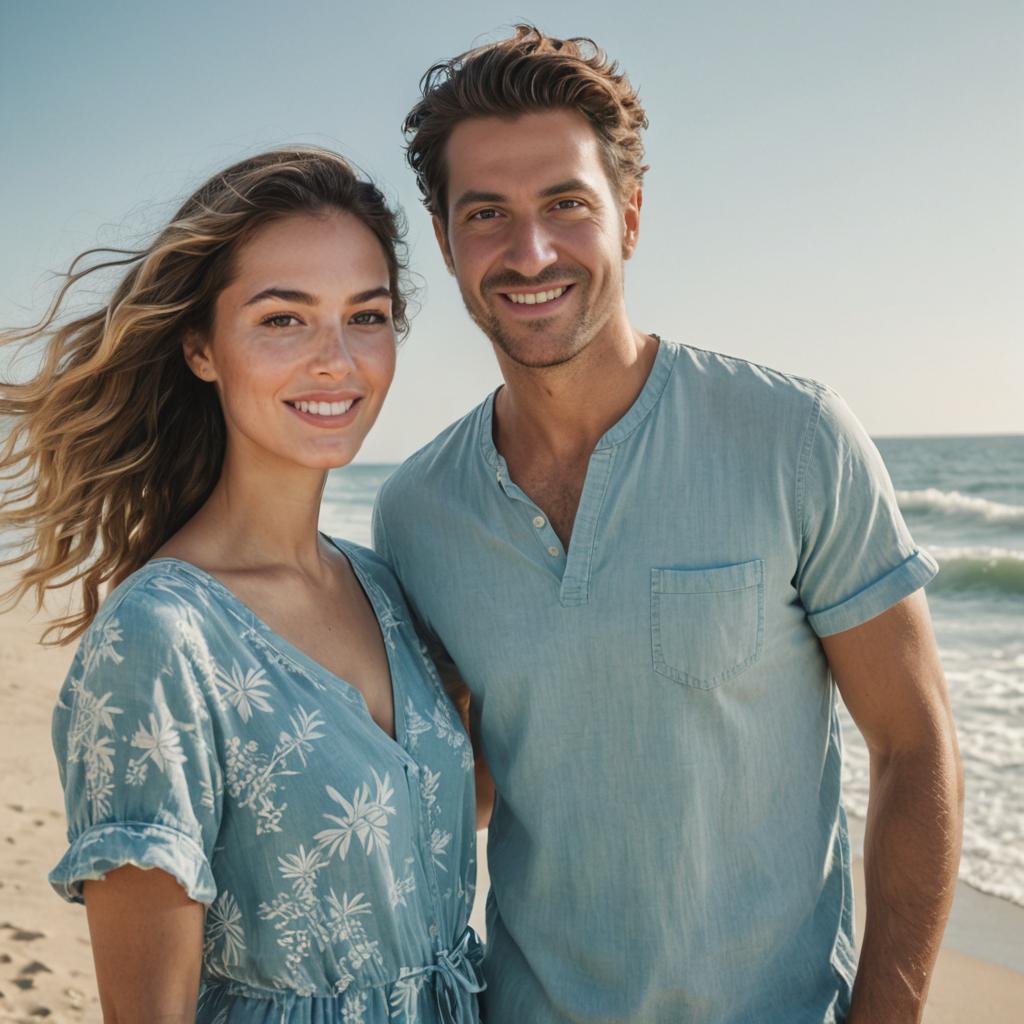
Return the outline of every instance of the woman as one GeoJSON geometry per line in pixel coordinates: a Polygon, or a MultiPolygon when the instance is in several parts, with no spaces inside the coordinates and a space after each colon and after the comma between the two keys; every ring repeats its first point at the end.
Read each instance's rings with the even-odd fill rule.
{"type": "Polygon", "coordinates": [[[396,336],[406,329],[399,225],[380,194],[334,153],[313,149],[270,152],[234,165],[201,186],[148,249],[99,266],[130,268],[107,306],[59,328],[54,323],[69,288],[93,269],[73,269],[43,324],[6,340],[47,339],[43,366],[31,382],[1,387],[0,414],[15,418],[0,464],[22,484],[0,505],[0,525],[30,529],[18,594],[79,581],[83,608],[55,625],[81,642],[55,711],[53,733],[69,817],[69,848],[49,877],[58,894],[86,904],[104,1016],[107,1021],[308,1022],[476,1022],[479,946],[467,924],[474,888],[473,763],[468,738],[412,628],[400,591],[385,565],[371,551],[317,534],[318,511],[327,471],[351,462],[376,418],[394,372],[396,336]],[[100,607],[100,589],[108,580],[117,585],[100,607]]]}

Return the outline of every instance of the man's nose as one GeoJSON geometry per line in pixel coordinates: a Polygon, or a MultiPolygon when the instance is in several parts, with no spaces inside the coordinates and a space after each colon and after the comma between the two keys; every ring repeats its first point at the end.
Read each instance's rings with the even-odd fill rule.
{"type": "Polygon", "coordinates": [[[525,277],[536,277],[545,269],[557,261],[557,253],[550,237],[543,224],[535,220],[524,220],[515,225],[505,256],[505,265],[525,277]]]}

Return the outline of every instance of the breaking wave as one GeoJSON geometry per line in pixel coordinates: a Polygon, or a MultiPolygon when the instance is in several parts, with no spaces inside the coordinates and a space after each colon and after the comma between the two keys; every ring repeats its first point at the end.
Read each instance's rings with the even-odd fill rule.
{"type": "Polygon", "coordinates": [[[1024,523],[1024,506],[1006,504],[964,494],[958,491],[942,491],[935,487],[922,490],[903,490],[895,492],[898,502],[903,513],[908,512],[954,516],[996,523],[1024,523]]]}
{"type": "Polygon", "coordinates": [[[1004,548],[986,547],[932,547],[929,552],[939,561],[940,571],[933,583],[929,585],[929,590],[992,591],[1004,594],[1024,596],[1024,552],[1004,548]]]}

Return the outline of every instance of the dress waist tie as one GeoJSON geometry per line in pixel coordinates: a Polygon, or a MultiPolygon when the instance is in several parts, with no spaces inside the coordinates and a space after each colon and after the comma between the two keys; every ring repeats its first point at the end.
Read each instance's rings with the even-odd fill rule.
{"type": "Polygon", "coordinates": [[[454,948],[438,951],[435,963],[409,971],[402,978],[410,978],[422,975],[433,975],[434,992],[439,1015],[443,1024],[478,1024],[478,1016],[474,1011],[471,995],[482,992],[486,987],[480,968],[484,953],[483,946],[472,927],[466,926],[454,948]]]}

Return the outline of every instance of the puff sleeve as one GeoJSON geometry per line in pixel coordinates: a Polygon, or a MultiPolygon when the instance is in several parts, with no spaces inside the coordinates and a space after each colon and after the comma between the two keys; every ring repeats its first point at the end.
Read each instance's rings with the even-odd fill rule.
{"type": "Polygon", "coordinates": [[[51,885],[67,901],[82,902],[82,881],[100,879],[122,865],[161,869],[176,878],[190,898],[209,905],[217,894],[210,863],[219,827],[223,787],[201,653],[193,610],[172,594],[141,586],[130,587],[126,592],[112,594],[82,640],[64,684],[53,716],[53,741],[66,803],[69,847],[49,877],[51,885]]]}

